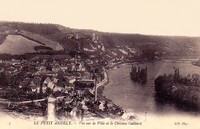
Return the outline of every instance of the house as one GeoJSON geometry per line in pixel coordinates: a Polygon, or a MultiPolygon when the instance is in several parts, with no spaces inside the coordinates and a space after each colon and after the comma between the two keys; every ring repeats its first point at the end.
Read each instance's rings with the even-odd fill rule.
{"type": "Polygon", "coordinates": [[[66,71],[68,70],[68,67],[66,66],[61,66],[61,70],[65,72],[66,71]]]}
{"type": "Polygon", "coordinates": [[[24,90],[25,91],[31,91],[30,82],[31,84],[31,79],[27,77],[21,82],[20,81],[19,88],[24,90]]]}
{"type": "Polygon", "coordinates": [[[44,80],[43,84],[45,84],[43,85],[51,89],[55,88],[54,87],[54,84],[53,79],[52,79],[49,77],[48,77],[44,80]]]}
{"type": "Polygon", "coordinates": [[[45,66],[42,66],[38,67],[39,72],[46,72],[47,71],[45,66]]]}
{"type": "Polygon", "coordinates": [[[55,92],[59,91],[60,92],[64,90],[64,88],[56,85],[53,89],[53,92],[55,92]]]}
{"type": "Polygon", "coordinates": [[[61,70],[61,66],[59,64],[55,64],[52,68],[53,73],[54,72],[57,72],[61,70]]]}
{"type": "Polygon", "coordinates": [[[94,85],[94,80],[86,79],[82,80],[84,79],[80,80],[76,80],[74,83],[75,85],[75,89],[89,89],[89,90],[94,88],[95,84],[94,85]]]}

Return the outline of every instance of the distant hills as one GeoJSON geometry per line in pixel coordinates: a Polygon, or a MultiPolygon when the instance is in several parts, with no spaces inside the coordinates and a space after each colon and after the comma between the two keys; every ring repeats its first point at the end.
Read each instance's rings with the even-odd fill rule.
{"type": "Polygon", "coordinates": [[[156,58],[177,57],[200,56],[200,37],[171,36],[155,36],[149,35],[131,34],[109,33],[102,32],[91,30],[74,29],[55,24],[38,24],[30,23],[8,22],[0,22],[0,54],[22,55],[28,53],[55,51],[64,51],[67,53],[74,51],[83,50],[88,56],[95,55],[104,58],[108,60],[131,58],[135,57],[150,60],[156,58]]]}

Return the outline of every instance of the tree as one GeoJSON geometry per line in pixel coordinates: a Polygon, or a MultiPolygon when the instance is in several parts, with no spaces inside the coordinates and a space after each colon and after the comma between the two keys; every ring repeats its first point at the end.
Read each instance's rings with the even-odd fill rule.
{"type": "Polygon", "coordinates": [[[1,72],[0,75],[0,86],[3,87],[7,86],[8,84],[8,82],[5,72],[1,72]]]}

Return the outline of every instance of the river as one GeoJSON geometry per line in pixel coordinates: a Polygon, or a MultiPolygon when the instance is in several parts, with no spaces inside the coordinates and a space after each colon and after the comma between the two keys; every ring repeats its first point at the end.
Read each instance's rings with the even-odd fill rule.
{"type": "Polygon", "coordinates": [[[165,73],[172,73],[174,72],[173,68],[176,67],[176,68],[180,68],[180,74],[185,75],[189,74],[190,73],[199,73],[200,75],[200,67],[192,65],[190,59],[189,61],[185,60],[178,61],[164,60],[166,61],[161,61],[152,63],[138,64],[136,66],[146,67],[147,65],[148,73],[148,80],[146,84],[142,84],[134,83],[130,78],[129,73],[131,68],[131,64],[122,64],[119,68],[111,70],[108,71],[110,82],[106,87],[103,94],[108,98],[112,100],[116,104],[120,106],[126,111],[132,111],[136,113],[142,113],[149,112],[153,114],[162,114],[160,115],[169,114],[181,114],[194,115],[198,114],[195,111],[187,110],[183,107],[177,107],[175,104],[167,102],[161,102],[157,100],[155,96],[154,79],[160,75],[164,74],[165,73]]]}

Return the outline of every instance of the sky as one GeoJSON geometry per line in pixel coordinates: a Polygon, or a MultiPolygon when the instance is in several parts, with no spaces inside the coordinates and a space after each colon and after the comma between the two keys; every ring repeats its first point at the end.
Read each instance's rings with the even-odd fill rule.
{"type": "Polygon", "coordinates": [[[54,23],[63,25],[67,27],[83,29],[90,29],[102,31],[106,32],[129,33],[149,34],[156,35],[171,35],[194,36],[200,36],[200,0],[0,0],[0,21],[18,21],[23,22],[46,23],[54,23]]]}

